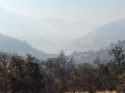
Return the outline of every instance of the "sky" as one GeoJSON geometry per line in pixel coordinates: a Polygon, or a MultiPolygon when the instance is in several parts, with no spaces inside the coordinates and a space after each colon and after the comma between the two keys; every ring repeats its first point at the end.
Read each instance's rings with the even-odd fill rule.
{"type": "Polygon", "coordinates": [[[102,24],[107,22],[108,20],[110,21],[122,18],[124,18],[125,14],[124,10],[125,8],[125,0],[0,0],[0,6],[1,6],[7,9],[20,14],[35,18],[40,19],[49,18],[47,17],[57,18],[61,18],[66,21],[81,21],[95,23],[99,24],[102,23],[102,24]]]}
{"type": "MultiPolygon", "coordinates": [[[[34,40],[28,36],[30,38],[23,38],[26,37],[25,35],[20,37],[16,37],[17,36],[15,33],[15,37],[21,39],[22,41],[23,39],[25,40],[29,43],[35,47],[48,53],[56,53],[60,50],[67,46],[74,41],[82,36],[84,36],[90,32],[91,32],[96,28],[100,26],[116,20],[125,19],[125,0],[0,0],[0,7],[4,8],[11,12],[28,17],[34,19],[40,20],[44,20],[49,18],[54,19],[59,19],[65,22],[65,24],[67,24],[72,23],[70,24],[76,23],[76,29],[77,31],[72,31],[71,27],[65,27],[64,31],[60,29],[64,28],[59,26],[56,29],[56,27],[49,29],[46,30],[46,32],[42,31],[42,30],[37,32],[37,33],[39,37],[34,37],[34,40]],[[46,39],[50,42],[42,43],[47,45],[43,46],[41,45],[43,44],[37,44],[38,39],[43,36],[45,40],[46,39]],[[82,25],[85,23],[93,25],[91,30],[87,28],[86,32],[83,27],[82,29],[82,25]],[[56,38],[52,41],[58,40],[57,42],[52,43],[51,40],[48,39],[49,37],[56,38]],[[55,44],[55,46],[53,45],[52,48],[49,47],[51,43],[51,45],[54,44],[55,44]],[[58,35],[60,36],[57,38],[54,36],[58,35]],[[57,31],[55,30],[58,29],[57,31]],[[51,29],[51,33],[50,31],[51,29]],[[77,36],[76,34],[77,32],[77,36]]],[[[7,33],[1,31],[1,33],[4,33],[8,35],[11,33],[9,32],[5,32],[7,33]]],[[[30,34],[33,35],[34,32],[30,34]]],[[[24,32],[23,32],[24,34],[26,33],[24,32]]]]}

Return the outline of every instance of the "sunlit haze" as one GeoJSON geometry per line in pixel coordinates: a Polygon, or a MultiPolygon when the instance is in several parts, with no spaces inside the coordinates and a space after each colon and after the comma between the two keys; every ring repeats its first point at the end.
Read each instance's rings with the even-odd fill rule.
{"type": "MultiPolygon", "coordinates": [[[[78,39],[85,36],[86,35],[90,32],[94,31],[97,28],[105,24],[115,21],[123,19],[125,19],[125,0],[0,0],[0,16],[5,15],[4,11],[8,12],[5,14],[11,16],[13,15],[21,21],[21,23],[16,25],[12,29],[8,30],[5,30],[4,27],[6,28],[10,27],[6,24],[6,20],[2,20],[4,22],[0,22],[1,30],[0,28],[0,33],[16,38],[22,40],[24,40],[36,48],[47,53],[57,53],[61,50],[63,49],[65,50],[71,44],[78,39]],[[20,26],[19,31],[14,30],[20,25],[26,25],[24,24],[28,24],[29,28],[28,27],[22,28],[20,28],[25,26],[20,26]]],[[[2,17],[1,16],[0,21],[1,21],[2,17]]],[[[9,20],[9,19],[10,18],[6,19],[9,20]]],[[[14,22],[16,22],[15,19],[14,22]]]]}

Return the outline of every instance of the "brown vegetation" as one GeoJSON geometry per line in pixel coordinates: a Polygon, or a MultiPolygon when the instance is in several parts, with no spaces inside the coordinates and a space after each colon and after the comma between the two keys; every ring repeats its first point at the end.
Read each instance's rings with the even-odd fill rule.
{"type": "Polygon", "coordinates": [[[13,56],[2,53],[0,55],[0,93],[65,93],[66,91],[70,91],[70,93],[74,93],[77,91],[87,91],[90,93],[95,93],[98,91],[104,91],[108,90],[111,91],[115,90],[119,93],[124,93],[125,91],[125,66],[124,53],[123,49],[119,45],[115,44],[108,48],[109,53],[112,55],[112,59],[105,63],[101,61],[100,61],[98,57],[94,62],[96,63],[92,65],[88,63],[84,63],[79,65],[75,65],[73,64],[73,60],[69,58],[62,52],[59,54],[57,58],[51,58],[45,61],[40,61],[28,54],[25,58],[18,56],[13,56]]]}

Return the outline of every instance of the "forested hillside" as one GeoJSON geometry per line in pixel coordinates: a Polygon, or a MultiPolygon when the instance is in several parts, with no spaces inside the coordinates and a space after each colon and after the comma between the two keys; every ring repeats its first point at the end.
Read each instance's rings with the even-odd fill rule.
{"type": "MultiPolygon", "coordinates": [[[[80,62],[80,64],[83,63],[88,63],[92,64],[94,61],[93,60],[97,59],[98,57],[101,61],[106,62],[112,58],[112,57],[108,52],[107,48],[109,46],[107,45],[106,44],[107,47],[96,50],[92,49],[88,50],[89,51],[78,52],[76,51],[71,54],[71,57],[74,57],[75,63],[79,64],[80,62]]],[[[116,44],[122,47],[125,52],[125,41],[124,40],[120,41],[120,40],[116,42],[116,44]]],[[[110,45],[114,44],[113,43],[113,42],[109,44],[110,45]]]]}
{"type": "Polygon", "coordinates": [[[3,93],[64,93],[70,91],[68,92],[83,91],[89,91],[89,93],[94,93],[97,91],[104,91],[108,90],[111,91],[115,90],[119,93],[121,92],[125,92],[125,53],[123,49],[125,49],[120,45],[122,41],[117,42],[119,43],[113,44],[113,43],[106,49],[110,56],[110,60],[106,59],[106,62],[103,61],[98,58],[100,57],[97,57],[94,61],[93,59],[93,64],[86,63],[82,63],[78,65],[74,64],[75,60],[74,61],[72,57],[71,58],[67,57],[63,51],[59,53],[58,57],[54,58],[49,58],[48,60],[44,61],[39,60],[32,56],[28,54],[27,55],[26,57],[16,56],[18,55],[12,55],[5,53],[1,52],[0,57],[0,92],[3,93]]]}

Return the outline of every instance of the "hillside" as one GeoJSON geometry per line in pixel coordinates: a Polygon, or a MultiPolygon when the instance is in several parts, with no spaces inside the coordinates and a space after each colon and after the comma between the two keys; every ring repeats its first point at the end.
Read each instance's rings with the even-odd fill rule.
{"type": "Polygon", "coordinates": [[[95,30],[91,33],[90,33],[84,37],[81,38],[72,43],[71,47],[70,45],[70,50],[73,51],[78,51],[74,54],[74,58],[77,63],[83,63],[85,62],[90,63],[94,62],[94,60],[98,57],[102,58],[100,59],[104,61],[106,61],[104,60],[109,58],[109,55],[107,51],[105,51],[105,48],[109,47],[111,42],[117,43],[121,46],[123,46],[124,51],[125,49],[125,41],[124,43],[125,37],[125,20],[120,20],[118,21],[112,22],[102,26],[95,30]],[[120,40],[124,42],[117,42],[118,41],[120,40]]]}
{"type": "Polygon", "coordinates": [[[21,41],[17,39],[9,37],[10,36],[7,36],[0,34],[0,51],[7,52],[13,54],[17,54],[23,56],[24,56],[28,53],[38,58],[39,59],[44,59],[42,60],[49,58],[54,57],[57,55],[51,54],[47,54],[34,48],[29,44],[25,41],[21,41]]]}
{"type": "Polygon", "coordinates": [[[79,39],[72,43],[74,44],[70,45],[75,47],[72,48],[79,51],[83,50],[82,51],[84,50],[93,49],[99,50],[98,49],[107,47],[111,42],[117,42],[119,40],[125,40],[125,20],[121,20],[117,21],[110,23],[107,24],[102,26],[99,28],[95,30],[91,33],[90,33],[84,37],[83,37],[79,39]]]}
{"type": "Polygon", "coordinates": [[[66,22],[65,20],[58,18],[52,18],[38,19],[34,19],[27,16],[22,15],[15,13],[12,12],[2,8],[0,8],[0,33],[16,38],[20,40],[25,40],[34,47],[38,49],[46,51],[49,53],[56,53],[63,49],[69,45],[69,43],[73,42],[77,38],[82,36],[82,34],[87,33],[95,28],[96,26],[97,25],[85,22],[66,22]],[[51,48],[49,47],[50,45],[51,47],[51,48]],[[83,31],[84,29],[84,33],[83,31]]]}

